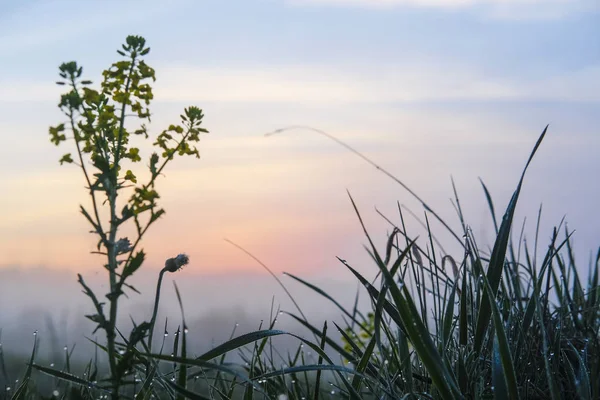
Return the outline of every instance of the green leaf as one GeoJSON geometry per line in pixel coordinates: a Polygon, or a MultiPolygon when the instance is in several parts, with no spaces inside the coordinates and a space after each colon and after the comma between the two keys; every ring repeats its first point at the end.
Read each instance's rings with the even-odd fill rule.
{"type": "Polygon", "coordinates": [[[132,275],[139,269],[143,262],[145,258],[145,254],[142,249],[141,251],[137,252],[135,256],[129,260],[125,267],[121,276],[121,282],[125,281],[126,278],[132,275]]]}

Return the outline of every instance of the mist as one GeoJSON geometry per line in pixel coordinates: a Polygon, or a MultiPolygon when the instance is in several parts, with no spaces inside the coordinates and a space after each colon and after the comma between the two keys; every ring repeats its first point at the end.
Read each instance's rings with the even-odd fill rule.
{"type": "MultiPolygon", "coordinates": [[[[270,320],[277,319],[274,328],[312,338],[310,333],[284,311],[300,314],[285,292],[272,276],[265,273],[228,275],[201,275],[186,270],[164,277],[155,334],[155,343],[161,344],[166,323],[167,338],[165,345],[167,349],[178,327],[183,329],[180,309],[172,282],[177,284],[182,297],[188,333],[188,346],[192,354],[200,354],[229,339],[235,328],[235,335],[268,328],[270,320]]],[[[94,312],[89,298],[82,292],[75,272],[41,267],[33,268],[8,267],[0,269],[0,316],[1,342],[6,356],[26,357],[32,351],[34,331],[40,343],[39,358],[50,363],[64,360],[64,346],[71,350],[75,345],[72,358],[86,363],[94,352],[94,345],[86,338],[104,340],[92,333],[96,325],[83,316],[94,312]]],[[[142,294],[127,290],[128,298],[123,297],[120,306],[119,328],[126,337],[132,326],[131,320],[140,323],[151,318],[158,273],[143,270],[130,281],[142,294]]],[[[325,321],[343,324],[340,312],[329,301],[288,277],[281,276],[282,282],[286,285],[304,314],[314,326],[321,327],[325,321]]],[[[309,281],[321,287],[344,306],[350,308],[354,305],[357,287],[352,280],[321,279],[309,281]]],[[[100,299],[106,291],[106,277],[104,271],[83,273],[86,283],[94,289],[100,299]]],[[[299,340],[291,336],[277,337],[274,342],[282,354],[298,347],[299,340]]],[[[362,304],[366,300],[363,292],[362,304]]]]}

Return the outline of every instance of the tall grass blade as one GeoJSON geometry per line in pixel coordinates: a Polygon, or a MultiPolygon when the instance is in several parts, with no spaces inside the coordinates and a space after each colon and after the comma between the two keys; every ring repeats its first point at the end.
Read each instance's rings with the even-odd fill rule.
{"type": "Polygon", "coordinates": [[[33,348],[27,368],[25,373],[22,379],[20,384],[13,395],[11,399],[14,400],[20,400],[25,399],[27,395],[28,387],[32,372],[32,368],[37,348],[37,330],[34,334],[34,341],[33,348]]]}
{"type": "MultiPolygon", "coordinates": [[[[536,152],[543,140],[546,134],[548,126],[546,126],[535,145],[521,175],[517,188],[513,194],[503,218],[492,252],[489,263],[487,274],[487,279],[489,282],[489,288],[491,291],[492,299],[495,298],[500,282],[502,276],[514,213],[526,171],[536,152]]],[[[477,352],[481,351],[482,344],[491,318],[491,308],[489,296],[484,296],[481,301],[477,321],[474,340],[474,347],[477,352]]],[[[487,284],[484,290],[487,290],[487,284]]]]}

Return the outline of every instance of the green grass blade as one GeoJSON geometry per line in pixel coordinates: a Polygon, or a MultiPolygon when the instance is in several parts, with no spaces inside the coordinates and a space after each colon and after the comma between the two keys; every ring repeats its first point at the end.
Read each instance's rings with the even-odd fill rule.
{"type": "Polygon", "coordinates": [[[241,335],[228,341],[201,355],[196,358],[198,360],[208,360],[213,359],[234,350],[267,337],[277,336],[286,334],[286,332],[279,330],[261,330],[241,335]]]}
{"type": "MultiPolygon", "coordinates": [[[[487,274],[487,279],[489,282],[489,289],[492,290],[492,299],[495,298],[501,279],[507,250],[514,213],[526,171],[536,152],[544,138],[547,131],[548,126],[546,126],[535,145],[532,151],[520,178],[517,188],[513,194],[503,218],[492,252],[489,263],[487,274]]],[[[480,306],[475,333],[474,342],[475,351],[480,352],[483,344],[483,340],[485,336],[491,317],[491,309],[489,296],[484,296],[480,306]]]]}
{"type": "MultiPolygon", "coordinates": [[[[319,398],[320,388],[321,374],[321,370],[319,369],[316,376],[315,382],[314,395],[313,399],[318,400],[319,398]]],[[[327,323],[325,320],[321,337],[320,347],[323,352],[324,352],[326,343],[327,333],[327,323]]],[[[322,365],[323,360],[323,356],[319,356],[317,365],[322,365]]]]}
{"type": "Polygon", "coordinates": [[[590,377],[589,372],[584,361],[579,352],[573,345],[570,341],[568,346],[570,346],[578,361],[578,365],[579,367],[575,373],[576,379],[575,384],[577,391],[578,397],[583,400],[591,400],[592,398],[591,387],[589,377],[590,377]]]}
{"type": "Polygon", "coordinates": [[[494,398],[498,400],[509,399],[508,389],[506,383],[505,374],[502,366],[502,362],[500,352],[497,335],[494,339],[492,355],[492,386],[494,394],[494,398]]]}
{"type": "Polygon", "coordinates": [[[19,386],[15,391],[11,399],[14,400],[21,400],[26,398],[28,390],[28,386],[31,376],[32,372],[32,368],[37,348],[37,330],[34,334],[34,343],[33,348],[28,366],[19,386]]]}
{"type": "MultiPolygon", "coordinates": [[[[185,315],[181,295],[177,285],[175,281],[172,282],[174,286],[178,302],[180,307],[183,329],[180,333],[181,337],[181,350],[180,355],[183,359],[187,357],[187,336],[188,330],[185,318],[185,315]]],[[[177,380],[177,386],[185,390],[187,387],[187,365],[183,364],[180,367],[177,380]]],[[[179,397],[178,395],[177,400],[184,400],[184,396],[181,392],[179,397]]],[[[174,354],[178,354],[175,351],[174,354]]]]}
{"type": "Polygon", "coordinates": [[[491,217],[493,222],[496,235],[498,235],[499,227],[498,229],[497,219],[495,211],[495,209],[492,198],[489,191],[481,178],[479,178],[479,180],[482,186],[490,211],[491,217]]]}
{"type": "Polygon", "coordinates": [[[52,376],[66,382],[77,385],[85,387],[92,387],[110,394],[110,391],[92,382],[78,377],[72,374],[35,364],[31,364],[33,368],[47,375],[52,376]]]}
{"type": "MultiPolygon", "coordinates": [[[[500,360],[508,395],[507,399],[512,399],[517,400],[520,398],[519,394],[515,368],[506,334],[500,313],[497,306],[495,299],[488,280],[486,276],[482,274],[482,278],[485,286],[484,292],[487,294],[487,298],[491,307],[492,314],[495,331],[495,337],[497,340],[497,355],[500,360]]],[[[493,357],[497,357],[495,353],[493,357]]]]}

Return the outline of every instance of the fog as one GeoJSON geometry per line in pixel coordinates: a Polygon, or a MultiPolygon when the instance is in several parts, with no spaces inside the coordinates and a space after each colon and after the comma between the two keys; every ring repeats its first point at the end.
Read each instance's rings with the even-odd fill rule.
{"type": "MultiPolygon", "coordinates": [[[[160,343],[166,319],[169,335],[166,346],[181,323],[181,314],[172,281],[176,282],[182,296],[188,332],[189,347],[192,354],[199,354],[227,340],[235,329],[236,335],[267,327],[272,317],[277,317],[275,328],[312,338],[311,334],[285,313],[276,314],[277,310],[299,313],[290,299],[273,277],[265,273],[229,275],[199,275],[186,270],[166,275],[163,284],[155,338],[160,343]]],[[[83,316],[94,312],[91,301],[81,290],[75,272],[54,270],[46,268],[9,268],[0,269],[0,323],[2,348],[6,356],[15,355],[24,357],[32,351],[33,334],[36,330],[40,345],[39,358],[48,362],[64,360],[64,345],[70,349],[74,346],[73,359],[87,362],[93,354],[93,344],[86,338],[92,338],[95,325],[83,316]]],[[[142,270],[130,281],[142,294],[127,291],[128,297],[121,297],[119,312],[121,330],[126,336],[132,327],[130,317],[138,323],[151,318],[157,275],[156,271],[142,270]]],[[[325,320],[343,323],[340,312],[329,301],[289,278],[281,276],[283,281],[310,322],[320,328],[325,320]]],[[[310,281],[319,285],[344,305],[349,307],[353,305],[357,287],[352,280],[319,279],[310,281]]],[[[95,290],[100,300],[106,292],[107,275],[101,271],[83,274],[87,284],[95,290]]],[[[280,351],[295,349],[300,342],[292,336],[283,336],[274,341],[280,351]]],[[[103,338],[99,331],[97,338],[102,342],[103,338]]]]}

